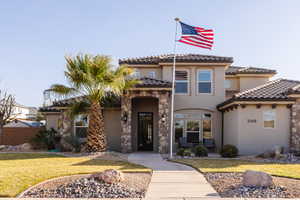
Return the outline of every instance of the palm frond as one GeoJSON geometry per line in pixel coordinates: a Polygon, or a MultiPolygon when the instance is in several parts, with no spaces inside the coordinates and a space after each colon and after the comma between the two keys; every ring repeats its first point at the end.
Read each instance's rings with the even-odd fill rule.
{"type": "Polygon", "coordinates": [[[69,108],[68,113],[71,118],[73,118],[77,115],[82,113],[86,113],[88,110],[90,106],[91,105],[87,102],[85,101],[82,101],[78,102],[74,102],[69,108]]]}
{"type": "Polygon", "coordinates": [[[54,93],[55,94],[59,96],[66,97],[68,97],[78,94],[78,91],[74,88],[70,87],[60,84],[55,84],[50,87],[49,91],[54,93]]]}

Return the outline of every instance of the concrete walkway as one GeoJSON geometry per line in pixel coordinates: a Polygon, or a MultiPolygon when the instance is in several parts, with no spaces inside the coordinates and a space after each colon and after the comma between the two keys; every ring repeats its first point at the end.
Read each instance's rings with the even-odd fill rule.
{"type": "Polygon", "coordinates": [[[215,190],[212,187],[206,180],[203,175],[192,168],[187,166],[163,160],[160,154],[148,153],[133,153],[129,155],[129,161],[138,164],[148,167],[153,169],[153,173],[151,181],[148,190],[146,194],[146,199],[182,199],[210,197],[219,197],[215,190]]]}

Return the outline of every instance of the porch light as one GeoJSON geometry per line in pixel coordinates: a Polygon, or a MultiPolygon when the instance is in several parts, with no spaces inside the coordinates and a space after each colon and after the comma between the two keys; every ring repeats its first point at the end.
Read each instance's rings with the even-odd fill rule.
{"type": "Polygon", "coordinates": [[[164,113],[161,115],[161,119],[164,124],[166,121],[166,114],[164,113]]]}
{"type": "Polygon", "coordinates": [[[127,122],[128,118],[128,116],[127,112],[124,112],[122,118],[121,116],[121,120],[124,122],[127,122]]]}

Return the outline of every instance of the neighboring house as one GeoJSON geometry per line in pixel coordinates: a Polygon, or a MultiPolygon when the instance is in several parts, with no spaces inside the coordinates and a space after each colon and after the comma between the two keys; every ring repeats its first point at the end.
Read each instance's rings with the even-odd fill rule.
{"type": "Polygon", "coordinates": [[[36,121],[22,120],[14,120],[10,122],[7,124],[3,126],[6,127],[24,127],[22,128],[27,127],[38,127],[42,126],[42,123],[36,121]]]}
{"type": "Polygon", "coordinates": [[[22,105],[17,103],[14,108],[13,111],[12,116],[16,119],[36,119],[37,114],[38,110],[36,107],[30,107],[22,105]]]}
{"type": "MultiPolygon", "coordinates": [[[[174,148],[180,143],[196,144],[201,142],[205,145],[211,147],[213,143],[218,150],[225,144],[232,144],[237,146],[242,154],[256,154],[272,148],[276,145],[284,146],[286,150],[300,150],[300,82],[291,80],[281,79],[270,81],[270,78],[276,74],[275,70],[251,67],[241,67],[231,66],[234,59],[230,57],[212,56],[193,54],[184,54],[176,56],[176,77],[174,127],[175,131],[173,139],[174,148]]],[[[141,80],[140,84],[125,92],[123,96],[107,102],[103,102],[104,110],[105,131],[107,136],[109,149],[123,152],[142,151],[153,151],[168,154],[170,141],[170,109],[173,54],[157,56],[123,59],[119,60],[119,64],[126,64],[135,69],[135,76],[141,80]]],[[[46,116],[46,128],[56,128],[61,134],[73,134],[79,137],[85,137],[89,117],[85,115],[79,115],[72,121],[65,112],[68,105],[75,101],[85,100],[82,97],[52,102],[39,110],[46,116]]]]}

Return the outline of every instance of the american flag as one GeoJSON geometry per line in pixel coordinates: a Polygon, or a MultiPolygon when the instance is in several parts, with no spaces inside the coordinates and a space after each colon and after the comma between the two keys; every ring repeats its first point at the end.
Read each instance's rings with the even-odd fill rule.
{"type": "Polygon", "coordinates": [[[180,42],[198,47],[209,49],[211,49],[213,45],[213,39],[214,34],[212,29],[206,29],[199,27],[191,26],[184,23],[180,22],[182,30],[182,35],[179,41],[180,42]]]}

